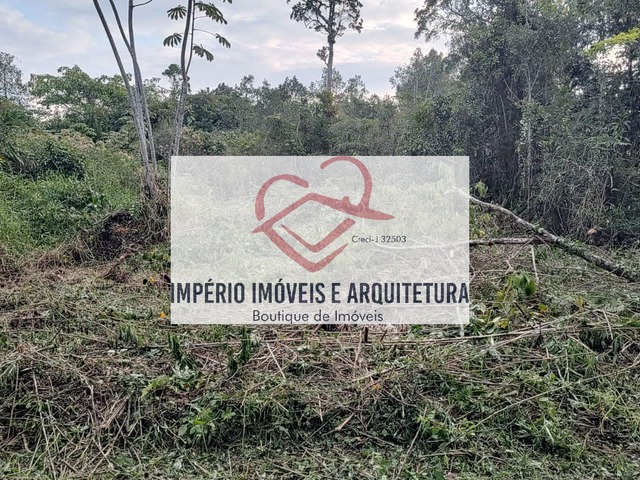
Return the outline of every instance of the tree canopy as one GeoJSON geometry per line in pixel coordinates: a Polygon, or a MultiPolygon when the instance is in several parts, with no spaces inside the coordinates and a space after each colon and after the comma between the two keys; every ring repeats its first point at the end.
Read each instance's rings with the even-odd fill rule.
{"type": "MultiPolygon", "coordinates": [[[[359,0],[302,0],[295,2],[292,6],[291,18],[298,22],[302,22],[306,27],[326,35],[327,45],[320,49],[317,55],[327,65],[326,90],[333,93],[333,78],[334,48],[337,38],[343,35],[347,28],[360,32],[363,25],[363,21],[360,15],[360,11],[363,5],[359,0]]],[[[290,4],[294,0],[286,0],[290,4]]]]}

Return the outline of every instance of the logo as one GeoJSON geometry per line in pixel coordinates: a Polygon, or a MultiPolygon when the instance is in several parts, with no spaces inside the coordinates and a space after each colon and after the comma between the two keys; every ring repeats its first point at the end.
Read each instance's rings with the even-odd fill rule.
{"type": "MultiPolygon", "coordinates": [[[[284,253],[291,259],[310,272],[315,272],[321,270],[334,260],[349,244],[341,245],[319,261],[313,262],[294,249],[292,245],[275,230],[277,224],[302,246],[312,253],[319,253],[330,247],[340,236],[356,224],[354,218],[348,218],[339,223],[335,228],[317,243],[311,244],[294,231],[291,225],[287,226],[282,222],[287,216],[308,202],[315,202],[343,213],[350,217],[378,220],[391,220],[394,216],[369,208],[369,204],[373,186],[372,178],[366,166],[359,160],[350,156],[338,156],[324,161],[320,166],[320,170],[338,162],[348,162],[357,167],[364,181],[364,189],[362,197],[357,204],[353,204],[348,196],[338,199],[317,193],[310,192],[258,226],[252,233],[263,233],[284,253]]],[[[256,198],[255,207],[255,214],[258,221],[262,221],[265,216],[265,196],[270,187],[277,182],[284,181],[292,183],[300,187],[309,188],[309,183],[298,176],[290,174],[281,174],[268,179],[261,187],[256,198]]]]}

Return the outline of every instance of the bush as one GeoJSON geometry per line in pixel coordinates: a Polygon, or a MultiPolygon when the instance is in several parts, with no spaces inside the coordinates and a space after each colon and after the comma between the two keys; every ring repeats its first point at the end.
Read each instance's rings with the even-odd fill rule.
{"type": "Polygon", "coordinates": [[[19,129],[23,128],[31,123],[31,120],[26,110],[21,106],[15,104],[3,98],[0,98],[0,147],[2,146],[8,136],[19,129]]]}
{"type": "Polygon", "coordinates": [[[77,178],[51,174],[45,179],[34,182],[20,177],[0,174],[0,216],[9,227],[0,231],[0,239],[7,242],[8,246],[14,250],[21,250],[21,244],[48,247],[54,246],[61,241],[69,238],[80,229],[88,226],[94,221],[95,215],[104,212],[108,204],[105,196],[77,178]]]}
{"type": "MultiPolygon", "coordinates": [[[[14,210],[11,204],[5,199],[0,196],[0,245],[10,253],[24,253],[33,247],[33,240],[31,236],[31,231],[29,223],[18,215],[14,210]]],[[[0,189],[4,190],[6,186],[1,172],[0,175],[0,189]]]]}
{"type": "Polygon", "coordinates": [[[55,135],[36,132],[38,133],[28,133],[16,138],[13,144],[17,161],[10,163],[10,173],[16,173],[33,179],[42,178],[51,173],[82,178],[84,174],[84,157],[81,151],[70,143],[55,135]]]}
{"type": "Polygon", "coordinates": [[[117,211],[122,210],[135,211],[139,210],[140,200],[142,167],[139,160],[125,153],[98,146],[85,151],[85,181],[93,191],[101,192],[108,202],[110,211],[117,211]]]}
{"type": "Polygon", "coordinates": [[[128,154],[108,149],[101,145],[97,146],[85,136],[73,131],[64,131],[58,136],[41,133],[25,133],[15,149],[20,151],[21,161],[16,172],[12,163],[3,162],[5,174],[0,170],[0,243],[12,252],[19,253],[35,248],[49,248],[72,238],[80,232],[88,229],[110,212],[123,210],[135,212],[140,210],[140,163],[128,154]],[[30,163],[25,162],[24,158],[33,159],[30,163]]]}

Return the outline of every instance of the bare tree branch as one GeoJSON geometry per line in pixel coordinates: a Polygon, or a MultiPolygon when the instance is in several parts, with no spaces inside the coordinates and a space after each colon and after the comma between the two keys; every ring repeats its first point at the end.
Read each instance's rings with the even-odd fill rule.
{"type": "Polygon", "coordinates": [[[553,245],[572,255],[577,256],[598,267],[604,270],[614,274],[631,282],[640,283],[640,272],[633,271],[610,260],[601,257],[583,248],[576,243],[565,238],[553,234],[541,227],[533,224],[523,219],[511,211],[501,206],[483,201],[468,195],[470,202],[485,209],[499,213],[513,220],[527,230],[535,234],[538,238],[543,239],[545,243],[553,245]]]}

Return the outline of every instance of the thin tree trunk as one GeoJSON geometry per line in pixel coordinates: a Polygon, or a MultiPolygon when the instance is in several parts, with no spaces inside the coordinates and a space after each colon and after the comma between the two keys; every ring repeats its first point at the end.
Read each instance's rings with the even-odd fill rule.
{"type": "Polygon", "coordinates": [[[527,74],[527,111],[526,142],[527,145],[525,175],[525,191],[527,208],[530,208],[532,186],[533,164],[533,133],[531,113],[532,95],[532,88],[530,76],[527,74]]]}
{"type": "Polygon", "coordinates": [[[174,138],[171,155],[178,155],[180,150],[180,145],[183,128],[186,103],[186,98],[188,94],[188,88],[189,80],[188,73],[191,61],[193,38],[193,27],[195,8],[195,0],[188,0],[187,5],[187,11],[185,19],[185,27],[182,40],[181,51],[181,71],[182,79],[176,111],[174,126],[174,138]],[[187,60],[187,45],[189,45],[189,57],[187,60]]]}
{"type": "MultiPolygon", "coordinates": [[[[146,193],[149,198],[154,198],[156,194],[155,179],[151,173],[151,169],[147,146],[146,134],[144,126],[141,102],[135,89],[131,84],[125,69],[110,28],[98,0],[93,0],[94,5],[106,34],[128,94],[129,103],[132,109],[134,124],[138,138],[141,157],[145,173],[145,185],[146,193]]],[[[121,26],[116,7],[112,0],[110,0],[111,5],[116,15],[116,19],[122,32],[121,26]]]]}
{"type": "Polygon", "coordinates": [[[129,47],[134,73],[135,82],[141,103],[141,113],[143,116],[143,124],[145,124],[146,135],[149,151],[150,162],[155,173],[157,169],[157,161],[154,141],[149,111],[144,90],[144,84],[138,60],[137,55],[133,25],[133,15],[134,5],[133,0],[129,0],[128,28],[129,32],[129,47]]]}
{"type": "Polygon", "coordinates": [[[183,83],[179,95],[178,103],[176,107],[176,111],[174,123],[174,138],[171,155],[176,157],[179,153],[184,120],[186,99],[188,92],[188,83],[183,83]]]}
{"type": "Polygon", "coordinates": [[[327,65],[328,70],[327,75],[327,85],[326,87],[328,92],[333,93],[333,70],[334,48],[335,40],[329,39],[329,49],[327,65]]]}
{"type": "Polygon", "coordinates": [[[336,39],[337,32],[333,30],[336,16],[335,6],[335,2],[331,1],[329,6],[328,23],[328,44],[329,50],[327,64],[328,71],[327,74],[327,83],[326,88],[329,93],[333,93],[333,70],[334,50],[334,46],[336,39]]]}

